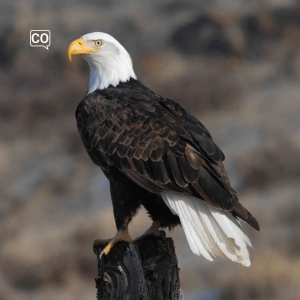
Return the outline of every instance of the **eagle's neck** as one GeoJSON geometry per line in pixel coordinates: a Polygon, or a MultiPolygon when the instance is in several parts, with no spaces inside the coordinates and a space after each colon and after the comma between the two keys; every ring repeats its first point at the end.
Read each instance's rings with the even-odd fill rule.
{"type": "Polygon", "coordinates": [[[121,82],[127,82],[132,78],[136,79],[137,78],[134,71],[131,59],[128,53],[120,53],[116,58],[116,55],[110,57],[109,55],[102,56],[96,57],[91,61],[87,60],[89,64],[90,68],[90,78],[88,94],[98,89],[104,89],[111,85],[116,86],[121,82]]]}

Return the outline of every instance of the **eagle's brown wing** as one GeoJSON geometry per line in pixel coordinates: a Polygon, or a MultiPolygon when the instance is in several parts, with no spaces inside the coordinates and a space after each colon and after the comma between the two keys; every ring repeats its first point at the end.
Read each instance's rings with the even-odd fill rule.
{"type": "Polygon", "coordinates": [[[174,101],[160,97],[152,92],[142,91],[138,89],[129,90],[123,89],[112,88],[92,93],[85,97],[79,105],[76,114],[78,128],[86,149],[93,161],[104,169],[113,166],[139,185],[153,193],[160,193],[166,191],[172,191],[187,194],[191,194],[206,201],[216,208],[229,210],[246,221],[255,228],[259,230],[259,226],[255,218],[238,202],[235,191],[230,187],[230,182],[223,166],[224,154],[213,141],[209,132],[199,121],[174,101]]]}

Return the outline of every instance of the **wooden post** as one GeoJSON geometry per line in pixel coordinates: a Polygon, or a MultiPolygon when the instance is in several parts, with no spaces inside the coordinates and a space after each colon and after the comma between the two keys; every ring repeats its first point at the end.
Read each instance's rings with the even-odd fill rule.
{"type": "Polygon", "coordinates": [[[95,279],[97,291],[97,299],[112,300],[118,299],[155,300],[179,300],[183,299],[183,294],[180,288],[179,272],[177,259],[173,240],[169,238],[160,237],[152,235],[148,235],[137,239],[131,244],[124,242],[117,243],[107,256],[103,255],[100,261],[99,255],[103,249],[99,246],[94,249],[97,256],[98,272],[98,277],[95,279]]]}

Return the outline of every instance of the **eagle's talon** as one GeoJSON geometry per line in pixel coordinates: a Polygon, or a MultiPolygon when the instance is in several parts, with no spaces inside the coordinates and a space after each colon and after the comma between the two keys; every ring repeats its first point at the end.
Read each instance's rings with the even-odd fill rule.
{"type": "Polygon", "coordinates": [[[102,250],[99,256],[99,259],[100,261],[103,255],[104,254],[106,253],[102,250]]]}
{"type": "Polygon", "coordinates": [[[166,232],[162,230],[159,230],[158,232],[158,236],[162,237],[163,241],[166,237],[166,232]]]}

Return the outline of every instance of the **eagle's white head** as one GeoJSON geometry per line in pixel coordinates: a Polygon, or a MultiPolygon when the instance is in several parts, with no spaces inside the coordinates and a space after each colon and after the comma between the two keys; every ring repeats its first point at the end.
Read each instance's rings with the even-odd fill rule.
{"type": "Polygon", "coordinates": [[[121,82],[125,82],[131,79],[130,77],[136,79],[131,58],[130,56],[123,46],[114,38],[108,34],[100,32],[96,32],[92,33],[89,33],[74,41],[69,45],[68,54],[69,59],[71,60],[72,55],[83,55],[83,58],[86,60],[90,67],[90,80],[88,94],[98,89],[103,89],[111,85],[116,86],[121,82]]]}

